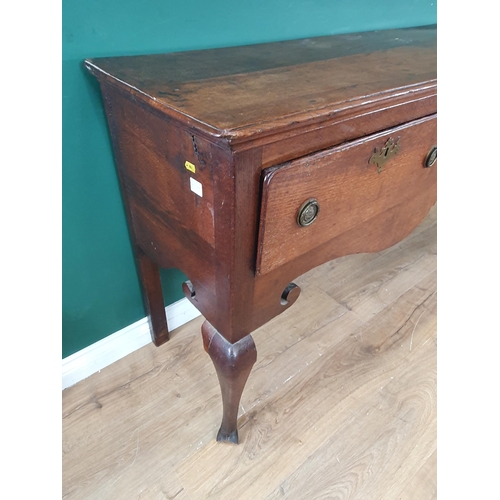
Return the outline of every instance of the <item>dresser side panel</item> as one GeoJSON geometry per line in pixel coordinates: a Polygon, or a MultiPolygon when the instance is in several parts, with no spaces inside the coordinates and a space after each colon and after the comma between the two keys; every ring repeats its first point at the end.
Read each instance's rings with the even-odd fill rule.
{"type": "Polygon", "coordinates": [[[136,102],[131,95],[124,95],[114,87],[101,84],[114,146],[114,153],[129,224],[134,241],[149,257],[161,267],[175,267],[184,272],[192,282],[196,290],[196,297],[189,297],[195,305],[207,318],[214,318],[217,302],[215,220],[214,201],[217,197],[214,193],[214,171],[227,169],[230,162],[230,151],[214,145],[165,116],[158,115],[141,102],[136,102]]]}

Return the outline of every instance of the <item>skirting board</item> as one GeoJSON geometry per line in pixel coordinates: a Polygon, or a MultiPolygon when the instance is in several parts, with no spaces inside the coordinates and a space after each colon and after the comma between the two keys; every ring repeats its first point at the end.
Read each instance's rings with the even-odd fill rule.
{"type": "MultiPolygon", "coordinates": [[[[147,344],[151,342],[151,336],[147,318],[142,319],[62,360],[62,386],[63,390],[88,377],[147,344]]],[[[166,307],[167,324],[170,332],[199,316],[200,312],[185,298],[184,298],[166,307]]]]}

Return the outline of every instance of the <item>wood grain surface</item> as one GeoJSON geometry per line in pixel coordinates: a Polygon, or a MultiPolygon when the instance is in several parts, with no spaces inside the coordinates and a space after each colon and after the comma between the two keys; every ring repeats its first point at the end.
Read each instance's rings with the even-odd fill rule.
{"type": "Polygon", "coordinates": [[[284,119],[288,128],[291,122],[310,122],[313,117],[324,118],[356,104],[368,105],[375,100],[382,101],[404,94],[418,93],[432,87],[431,94],[435,94],[436,78],[436,27],[424,27],[327,36],[305,39],[200,51],[93,59],[85,61],[86,67],[101,80],[130,92],[136,99],[144,100],[165,113],[215,135],[235,138],[263,133],[267,130],[276,130],[279,121],[284,119]]]}
{"type": "Polygon", "coordinates": [[[213,499],[288,499],[428,500],[436,498],[436,211],[434,207],[420,226],[402,242],[382,252],[343,257],[312,270],[297,280],[303,292],[291,308],[253,333],[259,356],[241,398],[239,417],[240,446],[217,443],[214,438],[220,420],[221,400],[215,370],[203,348],[200,332],[202,317],[172,332],[170,341],[159,349],[150,344],[63,392],[63,498],[68,500],[173,499],[180,500],[213,499]]]}
{"type": "MultiPolygon", "coordinates": [[[[419,224],[436,201],[437,164],[430,168],[424,168],[425,157],[437,141],[436,119],[434,115],[372,136],[308,156],[268,169],[263,174],[263,198],[261,211],[257,263],[258,272],[265,274],[329,241],[335,255],[339,255],[338,236],[368,221],[373,228],[377,219],[388,220],[384,213],[397,206],[398,217],[380,227],[379,233],[368,238],[366,231],[361,231],[362,241],[358,245],[357,252],[373,252],[391,246],[405,237],[419,224]],[[297,214],[300,206],[308,199],[316,199],[320,208],[317,219],[308,227],[298,227],[297,214]],[[380,151],[389,139],[398,140],[399,151],[387,161],[382,170],[378,172],[377,166],[368,162],[375,150],[380,151]],[[411,205],[411,200],[424,195],[417,211],[411,205]]],[[[327,252],[323,260],[329,260],[327,252]]]]}

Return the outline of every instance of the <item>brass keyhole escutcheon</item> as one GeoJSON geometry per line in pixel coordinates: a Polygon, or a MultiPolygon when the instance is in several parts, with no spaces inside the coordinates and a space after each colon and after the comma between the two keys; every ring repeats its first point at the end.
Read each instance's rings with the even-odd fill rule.
{"type": "Polygon", "coordinates": [[[434,165],[437,160],[437,146],[433,146],[427,155],[424,164],[424,168],[428,168],[434,165]]]}
{"type": "Polygon", "coordinates": [[[400,149],[400,136],[396,140],[391,137],[386,141],[384,146],[379,150],[375,148],[373,153],[369,160],[369,164],[377,165],[377,171],[380,175],[387,161],[393,156],[399,153],[400,149]]]}
{"type": "Polygon", "coordinates": [[[319,203],[315,198],[311,198],[304,202],[298,211],[297,220],[297,224],[301,227],[305,227],[311,225],[316,219],[318,215],[319,211],[319,203]]]}

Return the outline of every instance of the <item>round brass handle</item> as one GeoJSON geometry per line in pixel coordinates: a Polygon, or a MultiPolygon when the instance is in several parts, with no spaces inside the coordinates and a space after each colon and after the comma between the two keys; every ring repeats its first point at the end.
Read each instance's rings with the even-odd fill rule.
{"type": "Polygon", "coordinates": [[[433,146],[427,155],[424,164],[424,168],[428,168],[434,165],[434,164],[437,160],[437,146],[433,146]]]}
{"type": "Polygon", "coordinates": [[[301,227],[305,227],[311,225],[316,219],[318,215],[319,211],[319,205],[318,201],[314,198],[310,198],[302,204],[298,212],[297,219],[297,224],[301,227]]]}

